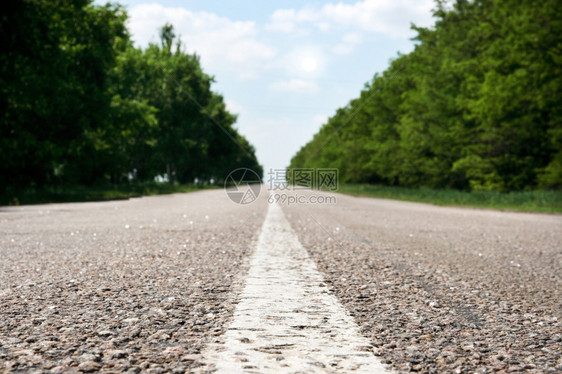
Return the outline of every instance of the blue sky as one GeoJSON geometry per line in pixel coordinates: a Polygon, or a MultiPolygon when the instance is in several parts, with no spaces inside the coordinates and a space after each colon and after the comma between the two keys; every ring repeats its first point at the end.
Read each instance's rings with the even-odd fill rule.
{"type": "MultiPolygon", "coordinates": [[[[176,31],[180,35],[187,51],[199,54],[204,71],[216,79],[213,89],[223,95],[230,111],[238,114],[237,128],[256,147],[258,159],[264,166],[265,173],[288,166],[290,159],[318,130],[334,112],[359,94],[365,83],[371,80],[375,73],[383,71],[398,52],[407,53],[414,47],[410,38],[415,35],[410,29],[410,23],[426,27],[432,25],[431,10],[434,6],[432,0],[295,1],[291,0],[262,1],[239,0],[235,1],[215,0],[198,1],[194,0],[120,0],[129,13],[129,29],[137,46],[146,47],[149,42],[158,42],[158,28],[167,22],[172,23],[176,31]]],[[[95,0],[96,5],[107,2],[95,0]]]]}

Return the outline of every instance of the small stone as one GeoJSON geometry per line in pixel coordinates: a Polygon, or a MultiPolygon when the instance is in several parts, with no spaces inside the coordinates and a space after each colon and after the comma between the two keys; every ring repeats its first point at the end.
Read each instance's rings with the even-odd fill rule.
{"type": "Polygon", "coordinates": [[[85,373],[99,371],[101,367],[101,365],[93,361],[85,361],[78,366],[78,370],[82,372],[87,372],[85,373]]]}
{"type": "Polygon", "coordinates": [[[439,308],[441,307],[440,304],[435,301],[432,301],[428,303],[429,306],[435,308],[439,308]]]}
{"type": "Polygon", "coordinates": [[[184,362],[190,362],[199,360],[201,357],[201,355],[199,354],[188,354],[183,356],[182,356],[180,360],[184,362]]]}
{"type": "Polygon", "coordinates": [[[33,350],[27,350],[23,349],[25,350],[18,350],[13,353],[14,357],[27,356],[32,356],[34,354],[33,350]]]}
{"type": "Polygon", "coordinates": [[[324,363],[317,361],[313,362],[308,362],[309,365],[312,365],[317,367],[324,368],[326,367],[324,363]]]}
{"type": "Polygon", "coordinates": [[[100,358],[97,356],[93,354],[89,353],[84,353],[79,357],[79,361],[82,362],[93,361],[95,362],[100,361],[100,358]]]}
{"type": "Polygon", "coordinates": [[[524,371],[524,367],[519,365],[515,365],[513,366],[509,366],[508,368],[508,372],[513,373],[517,372],[521,372],[524,371]]]}
{"type": "Polygon", "coordinates": [[[109,357],[111,359],[117,359],[124,358],[128,355],[127,351],[123,350],[108,350],[105,355],[109,357]]]}
{"type": "Polygon", "coordinates": [[[159,331],[155,333],[148,338],[148,341],[164,341],[170,339],[170,335],[163,331],[159,331]]]}
{"type": "Polygon", "coordinates": [[[66,357],[60,362],[65,366],[73,366],[74,363],[75,365],[75,360],[70,357],[66,357]]]}
{"type": "Polygon", "coordinates": [[[179,356],[185,352],[185,349],[181,347],[177,346],[173,347],[169,347],[164,350],[163,353],[164,354],[168,356],[179,356]]]}

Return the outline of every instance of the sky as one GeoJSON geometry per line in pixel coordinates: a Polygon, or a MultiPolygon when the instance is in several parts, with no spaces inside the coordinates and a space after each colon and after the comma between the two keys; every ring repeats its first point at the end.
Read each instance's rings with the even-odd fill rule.
{"type": "MultiPolygon", "coordinates": [[[[144,48],[150,43],[159,43],[159,28],[167,22],[173,24],[176,35],[180,35],[186,52],[199,54],[203,70],[216,79],[211,89],[223,95],[229,111],[239,115],[235,126],[256,149],[258,160],[264,167],[264,177],[271,170],[284,169],[298,150],[305,145],[335,111],[356,97],[377,72],[382,72],[399,53],[407,53],[413,49],[415,32],[410,29],[410,24],[429,28],[433,23],[431,11],[434,7],[433,0],[384,0],[344,1],[246,0],[229,1],[221,0],[118,0],[127,10],[129,16],[128,27],[136,46],[144,48]]],[[[101,5],[107,2],[96,0],[96,4],[101,5]]]]}

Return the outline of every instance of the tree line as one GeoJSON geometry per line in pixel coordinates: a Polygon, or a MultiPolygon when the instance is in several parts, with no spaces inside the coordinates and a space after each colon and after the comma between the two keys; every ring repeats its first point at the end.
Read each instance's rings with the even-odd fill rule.
{"type": "Polygon", "coordinates": [[[562,185],[562,2],[554,0],[472,0],[457,0],[453,3],[438,0],[434,10],[435,24],[432,28],[413,27],[417,33],[415,49],[410,53],[399,55],[382,74],[376,74],[356,98],[338,110],[309,142],[292,158],[290,167],[338,167],[341,182],[365,183],[417,187],[507,191],[537,189],[560,189],[562,185]]]}
{"type": "Polygon", "coordinates": [[[0,137],[0,191],[56,185],[84,185],[115,184],[153,180],[158,176],[165,176],[170,182],[189,183],[196,179],[222,181],[230,171],[238,167],[249,167],[261,174],[262,169],[257,160],[254,147],[233,127],[237,117],[228,112],[222,96],[210,90],[214,78],[203,72],[198,56],[184,52],[180,38],[176,36],[171,25],[164,25],[160,31],[161,44],[151,44],[144,49],[134,47],[125,24],[127,13],[119,5],[93,6],[90,0],[17,0],[6,3],[0,19],[0,106],[1,110],[0,137]]]}

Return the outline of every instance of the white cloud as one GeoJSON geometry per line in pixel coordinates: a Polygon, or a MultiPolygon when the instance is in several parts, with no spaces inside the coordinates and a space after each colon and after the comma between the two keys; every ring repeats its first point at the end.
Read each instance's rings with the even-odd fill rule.
{"type": "Polygon", "coordinates": [[[315,115],[312,122],[316,129],[323,125],[327,123],[329,118],[327,115],[322,114],[322,115],[315,115]]]}
{"type": "Polygon", "coordinates": [[[433,8],[433,0],[365,0],[352,5],[339,3],[325,5],[322,10],[323,15],[337,23],[342,25],[356,27],[366,31],[378,32],[386,34],[392,37],[407,37],[411,35],[410,24],[412,22],[424,26],[431,25],[432,21],[430,10],[433,8]]]}
{"type": "Polygon", "coordinates": [[[231,99],[227,98],[225,100],[225,104],[228,111],[231,113],[238,115],[244,112],[244,107],[237,102],[231,99]]]}
{"type": "Polygon", "coordinates": [[[226,69],[237,72],[240,76],[250,77],[263,68],[265,62],[269,61],[275,57],[276,53],[275,49],[269,45],[259,40],[257,27],[254,22],[233,21],[215,14],[206,12],[194,12],[181,8],[173,8],[165,7],[159,4],[143,4],[133,7],[130,11],[129,28],[136,43],[144,48],[150,42],[159,43],[158,29],[167,22],[173,24],[176,35],[181,36],[182,41],[188,52],[195,52],[200,56],[204,66],[211,73],[217,69],[226,69]]]}
{"type": "Polygon", "coordinates": [[[409,26],[411,22],[421,26],[429,26],[433,23],[431,12],[433,5],[433,0],[365,0],[354,4],[330,3],[325,5],[321,8],[285,9],[274,12],[270,18],[270,22],[267,29],[289,33],[304,32],[306,26],[312,25],[322,30],[330,29],[333,25],[337,25],[368,32],[379,32],[389,36],[401,38],[413,36],[409,26]]]}
{"type": "Polygon", "coordinates": [[[336,45],[333,49],[334,53],[343,55],[351,53],[355,48],[358,45],[363,41],[363,39],[360,33],[352,32],[342,35],[341,42],[336,45]]]}
{"type": "Polygon", "coordinates": [[[296,11],[293,9],[282,9],[274,12],[270,17],[271,22],[267,26],[266,24],[266,29],[273,31],[278,31],[282,32],[289,33],[295,32],[297,27],[296,23],[297,23],[296,11]]]}
{"type": "Polygon", "coordinates": [[[313,82],[305,80],[299,79],[292,79],[288,81],[280,81],[272,83],[269,88],[275,91],[297,92],[300,93],[312,93],[318,91],[318,86],[313,82]]]}
{"type": "MultiPolygon", "coordinates": [[[[305,8],[300,10],[290,9],[280,9],[275,11],[270,17],[271,22],[266,25],[266,30],[275,31],[279,31],[287,33],[297,33],[304,34],[307,32],[298,26],[299,23],[315,23],[319,18],[317,12],[311,8],[305,8]]],[[[319,25],[319,27],[326,27],[326,25],[319,25]]]]}

